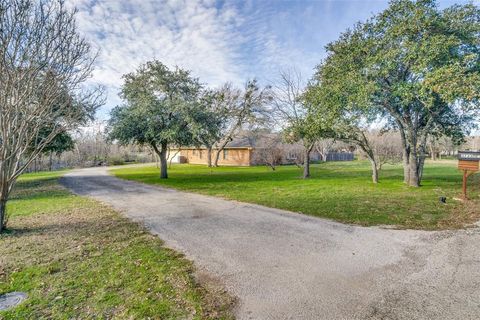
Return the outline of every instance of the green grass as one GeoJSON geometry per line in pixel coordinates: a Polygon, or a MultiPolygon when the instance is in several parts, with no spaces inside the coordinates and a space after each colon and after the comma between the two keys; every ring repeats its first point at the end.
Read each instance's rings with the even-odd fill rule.
{"type": "Polygon", "coordinates": [[[9,231],[0,236],[0,294],[13,291],[26,291],[29,299],[10,311],[0,313],[0,319],[174,319],[222,319],[231,318],[230,309],[232,301],[221,289],[212,285],[201,284],[195,279],[193,265],[181,255],[164,247],[159,239],[106,206],[89,199],[73,195],[58,184],[59,172],[52,173],[28,174],[20,178],[13,196],[7,207],[10,213],[9,231]]]}
{"type": "Polygon", "coordinates": [[[386,165],[381,173],[379,185],[371,183],[370,165],[366,162],[353,162],[332,162],[312,165],[312,178],[305,180],[301,178],[302,169],[295,166],[282,166],[273,171],[265,167],[230,167],[210,168],[199,165],[174,165],[170,171],[168,180],[160,180],[157,167],[135,167],[115,169],[111,171],[118,177],[150,184],[156,184],[183,190],[263,205],[336,220],[343,222],[369,226],[374,225],[395,225],[400,227],[430,229],[462,227],[466,223],[480,219],[479,175],[471,177],[470,188],[471,202],[454,201],[453,197],[460,197],[462,176],[456,168],[456,161],[427,162],[424,173],[423,186],[419,188],[406,187],[403,183],[403,172],[400,166],[386,165]],[[447,203],[443,204],[438,201],[441,196],[447,196],[447,203]]]}

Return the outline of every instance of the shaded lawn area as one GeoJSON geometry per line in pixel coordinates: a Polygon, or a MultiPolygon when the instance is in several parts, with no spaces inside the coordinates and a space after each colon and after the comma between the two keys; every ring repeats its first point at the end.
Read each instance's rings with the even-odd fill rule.
{"type": "Polygon", "coordinates": [[[8,208],[11,214],[7,233],[0,235],[0,294],[13,291],[25,291],[29,297],[24,303],[8,312],[0,312],[0,319],[206,319],[230,319],[232,300],[218,287],[199,285],[193,275],[193,265],[181,255],[163,246],[161,240],[147,232],[136,224],[121,216],[110,208],[93,200],[73,195],[58,184],[59,172],[28,174],[21,177],[8,208]]]}
{"type": "Polygon", "coordinates": [[[352,162],[331,162],[312,165],[312,178],[305,180],[301,179],[302,169],[295,166],[279,166],[275,172],[263,166],[253,167],[231,167],[209,168],[205,166],[181,164],[173,165],[170,171],[168,180],[159,180],[159,170],[155,167],[134,167],[114,169],[111,172],[118,177],[150,184],[156,184],[178,189],[263,205],[336,220],[343,222],[369,226],[374,225],[396,225],[400,227],[426,229],[457,228],[480,219],[479,174],[470,178],[470,190],[471,201],[465,202],[454,200],[453,197],[461,197],[462,174],[456,169],[456,161],[427,162],[424,174],[423,186],[419,188],[406,187],[403,183],[403,171],[401,166],[386,165],[380,174],[380,184],[374,185],[371,181],[370,165],[366,162],[354,161],[352,162]],[[442,196],[447,196],[447,203],[443,204],[438,199],[442,196]]]}

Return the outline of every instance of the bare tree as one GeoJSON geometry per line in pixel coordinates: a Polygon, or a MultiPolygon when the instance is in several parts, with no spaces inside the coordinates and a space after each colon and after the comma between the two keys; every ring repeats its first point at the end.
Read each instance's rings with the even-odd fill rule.
{"type": "Polygon", "coordinates": [[[18,177],[27,167],[59,133],[74,128],[91,116],[101,103],[102,96],[98,90],[88,91],[82,90],[82,84],[90,77],[95,56],[91,54],[90,45],[77,33],[75,21],[75,11],[70,11],[65,8],[63,1],[49,1],[17,0],[17,1],[0,1],[0,221],[0,232],[5,228],[7,221],[6,205],[11,191],[18,177]],[[45,127],[50,128],[50,132],[39,139],[41,133],[45,127]]]}
{"type": "Polygon", "coordinates": [[[331,138],[324,138],[326,139],[321,139],[316,142],[315,145],[315,150],[320,154],[322,162],[326,162],[327,160],[328,155],[332,150],[335,144],[335,140],[331,138]]]}
{"type": "Polygon", "coordinates": [[[277,165],[281,164],[284,152],[282,145],[281,137],[276,134],[262,134],[256,141],[255,146],[255,150],[253,154],[253,159],[254,163],[261,164],[268,166],[274,171],[275,171],[277,165]]]}
{"type": "Polygon", "coordinates": [[[402,158],[402,146],[399,133],[391,131],[389,132],[380,132],[376,130],[365,131],[363,141],[359,146],[371,163],[372,169],[372,179],[374,183],[378,183],[379,174],[384,164],[393,164],[401,162],[402,158]]]}
{"type": "Polygon", "coordinates": [[[454,153],[456,148],[457,148],[459,143],[455,143],[453,139],[447,136],[443,135],[439,137],[435,135],[430,135],[427,139],[427,146],[430,154],[431,160],[435,161],[439,158],[441,159],[442,155],[450,155],[454,153]]]}
{"type": "MultiPolygon", "coordinates": [[[[468,137],[464,143],[462,144],[460,148],[465,150],[480,151],[480,136],[470,136],[472,137],[468,137]]],[[[452,155],[454,150],[451,149],[446,152],[452,152],[452,155]]]]}
{"type": "Polygon", "coordinates": [[[291,163],[295,164],[298,168],[300,168],[304,166],[304,157],[305,153],[304,150],[304,146],[300,143],[296,142],[298,143],[283,143],[282,147],[284,151],[285,159],[287,163],[291,163]]]}
{"type": "Polygon", "coordinates": [[[219,141],[215,145],[216,152],[213,165],[217,167],[221,153],[228,143],[232,141],[234,137],[242,128],[246,124],[252,124],[259,121],[265,114],[265,105],[271,98],[269,86],[263,89],[259,87],[256,80],[246,82],[244,90],[233,88],[231,84],[226,84],[221,90],[221,94],[223,102],[224,121],[227,125],[223,126],[219,141]]]}
{"type": "Polygon", "coordinates": [[[303,147],[303,166],[304,168],[303,177],[307,179],[310,175],[310,155],[320,132],[314,128],[308,116],[307,109],[302,98],[305,87],[301,74],[295,69],[287,71],[280,72],[280,79],[273,86],[274,117],[283,129],[285,134],[286,141],[290,143],[300,142],[303,147]]]}

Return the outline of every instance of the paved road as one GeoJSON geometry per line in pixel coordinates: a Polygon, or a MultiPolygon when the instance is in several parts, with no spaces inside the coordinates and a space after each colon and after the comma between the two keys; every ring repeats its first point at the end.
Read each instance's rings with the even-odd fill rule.
{"type": "Polygon", "coordinates": [[[194,261],[199,270],[219,280],[230,293],[238,297],[239,303],[236,312],[239,319],[480,319],[480,233],[478,229],[442,232],[403,231],[351,226],[260,206],[229,201],[125,181],[109,176],[104,168],[75,170],[63,178],[63,183],[78,194],[89,196],[110,204],[132,219],[141,222],[165,241],[168,246],[183,252],[194,261]]]}

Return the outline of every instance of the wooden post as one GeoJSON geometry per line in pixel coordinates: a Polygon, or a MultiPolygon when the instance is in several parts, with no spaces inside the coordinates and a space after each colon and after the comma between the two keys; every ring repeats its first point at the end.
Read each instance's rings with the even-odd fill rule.
{"type": "Polygon", "coordinates": [[[463,170],[463,182],[462,186],[463,192],[463,199],[466,200],[467,200],[467,186],[468,172],[467,170],[463,170]]]}

